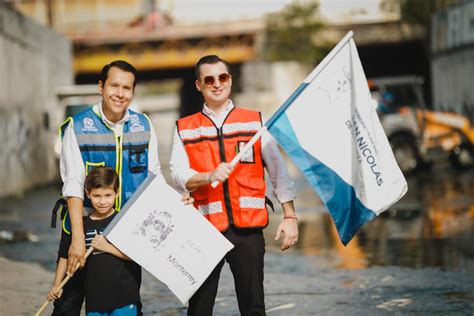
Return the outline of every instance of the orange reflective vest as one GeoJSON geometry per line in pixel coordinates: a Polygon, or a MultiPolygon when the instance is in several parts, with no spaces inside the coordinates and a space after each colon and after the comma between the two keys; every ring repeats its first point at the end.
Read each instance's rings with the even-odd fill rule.
{"type": "MultiPolygon", "coordinates": [[[[227,181],[219,184],[215,189],[210,184],[202,186],[192,193],[195,200],[194,206],[220,231],[224,231],[231,225],[241,228],[265,228],[268,223],[268,214],[265,203],[265,184],[263,162],[261,155],[261,142],[259,139],[234,168],[227,181]]],[[[199,172],[211,172],[222,162],[230,162],[243,147],[262,126],[262,120],[259,112],[240,108],[233,108],[225,119],[221,128],[217,128],[211,119],[201,112],[182,118],[177,121],[178,132],[188,156],[190,167],[199,172]]]]}

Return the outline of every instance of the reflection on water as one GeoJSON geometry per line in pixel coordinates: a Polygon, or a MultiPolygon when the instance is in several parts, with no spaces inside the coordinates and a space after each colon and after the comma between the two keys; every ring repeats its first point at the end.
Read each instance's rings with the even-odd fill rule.
{"type": "Polygon", "coordinates": [[[411,267],[438,267],[448,270],[455,270],[459,269],[474,270],[474,168],[461,172],[455,172],[447,166],[441,166],[433,172],[408,179],[409,191],[401,201],[361,229],[346,248],[342,245],[328,213],[321,211],[321,202],[316,198],[310,198],[309,186],[301,180],[297,203],[300,220],[300,237],[297,247],[298,251],[306,255],[317,255],[323,257],[328,266],[355,269],[378,265],[393,265],[411,267]]]}

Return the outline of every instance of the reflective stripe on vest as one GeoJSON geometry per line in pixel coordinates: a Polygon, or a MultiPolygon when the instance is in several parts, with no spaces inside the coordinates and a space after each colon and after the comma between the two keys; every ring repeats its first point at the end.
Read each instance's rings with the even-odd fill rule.
{"type": "MultiPolygon", "coordinates": [[[[241,160],[235,167],[228,180],[214,188],[209,185],[202,186],[192,193],[195,200],[195,206],[219,231],[225,231],[230,224],[242,228],[264,228],[268,223],[268,215],[265,205],[265,185],[263,164],[261,154],[261,141],[257,140],[253,147],[241,160]]],[[[235,108],[230,111],[221,128],[217,128],[211,119],[201,112],[178,120],[177,124],[178,132],[188,156],[190,167],[199,172],[211,172],[222,162],[230,162],[244,146],[262,126],[261,116],[259,112],[240,108],[235,108]]]]}

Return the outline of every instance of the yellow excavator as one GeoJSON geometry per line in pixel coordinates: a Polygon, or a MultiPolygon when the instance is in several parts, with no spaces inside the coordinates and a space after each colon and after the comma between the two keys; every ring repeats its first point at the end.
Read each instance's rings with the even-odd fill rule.
{"type": "Polygon", "coordinates": [[[397,77],[385,77],[369,79],[369,85],[372,96],[378,103],[378,112],[383,127],[392,147],[396,159],[402,171],[406,174],[412,174],[421,169],[429,168],[433,161],[448,158],[454,168],[466,168],[474,165],[474,127],[466,116],[456,113],[427,110],[423,94],[423,78],[415,76],[399,76],[397,77]]]}

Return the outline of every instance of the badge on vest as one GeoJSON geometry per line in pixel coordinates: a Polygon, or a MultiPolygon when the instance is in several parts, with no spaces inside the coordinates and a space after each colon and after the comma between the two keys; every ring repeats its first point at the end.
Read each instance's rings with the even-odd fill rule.
{"type": "Polygon", "coordinates": [[[82,131],[94,132],[98,131],[97,127],[95,126],[94,125],[94,121],[90,118],[86,117],[85,119],[84,117],[82,124],[83,122],[82,131]]]}
{"type": "Polygon", "coordinates": [[[140,132],[145,131],[145,129],[143,125],[141,125],[139,120],[138,115],[134,114],[132,115],[130,115],[130,132],[140,132]]]}
{"type": "MultiPolygon", "coordinates": [[[[253,146],[241,157],[240,162],[243,163],[255,163],[254,150],[253,146]]],[[[248,142],[243,141],[239,141],[236,147],[236,153],[238,154],[244,147],[248,142]]]]}

